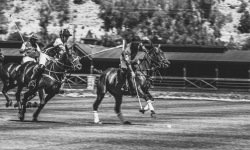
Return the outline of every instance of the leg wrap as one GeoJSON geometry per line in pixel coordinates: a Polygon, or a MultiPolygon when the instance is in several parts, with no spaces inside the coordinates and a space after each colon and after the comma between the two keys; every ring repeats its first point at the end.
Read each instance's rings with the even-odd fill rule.
{"type": "Polygon", "coordinates": [[[152,110],[154,111],[154,106],[153,108],[152,101],[150,100],[147,101],[148,105],[147,103],[149,110],[153,111],[152,110]]]}
{"type": "Polygon", "coordinates": [[[100,122],[98,112],[97,111],[93,111],[94,117],[94,123],[99,123],[100,122]]]}
{"type": "Polygon", "coordinates": [[[122,123],[124,123],[125,122],[124,117],[122,113],[118,113],[117,115],[121,122],[122,123]]]}

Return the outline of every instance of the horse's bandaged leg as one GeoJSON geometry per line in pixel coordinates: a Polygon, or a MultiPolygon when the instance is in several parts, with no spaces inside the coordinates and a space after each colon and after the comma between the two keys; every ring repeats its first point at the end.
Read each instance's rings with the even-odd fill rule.
{"type": "Polygon", "coordinates": [[[94,117],[94,123],[99,123],[100,122],[98,112],[97,111],[93,111],[94,117]]]}
{"type": "Polygon", "coordinates": [[[121,122],[122,123],[124,123],[125,122],[124,117],[122,113],[118,113],[117,115],[121,122]]]}
{"type": "Polygon", "coordinates": [[[149,110],[149,105],[148,104],[142,109],[145,111],[149,110]]]}
{"type": "Polygon", "coordinates": [[[150,111],[154,111],[154,106],[153,108],[152,101],[150,100],[147,101],[148,104],[147,104],[149,108],[150,111]]]}

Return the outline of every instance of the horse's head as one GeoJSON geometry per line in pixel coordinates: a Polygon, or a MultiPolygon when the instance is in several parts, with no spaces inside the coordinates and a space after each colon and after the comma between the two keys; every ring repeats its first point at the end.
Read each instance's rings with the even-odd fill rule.
{"type": "Polygon", "coordinates": [[[72,50],[68,50],[67,48],[66,52],[63,53],[60,60],[63,64],[64,62],[64,66],[68,68],[68,69],[79,70],[83,67],[82,66],[80,62],[80,57],[76,55],[76,53],[72,50]]]}
{"type": "Polygon", "coordinates": [[[166,57],[165,58],[164,52],[160,49],[160,45],[159,45],[156,47],[152,45],[153,48],[145,53],[148,53],[149,56],[152,62],[151,62],[155,67],[156,68],[165,68],[169,67],[170,63],[166,57]]]}

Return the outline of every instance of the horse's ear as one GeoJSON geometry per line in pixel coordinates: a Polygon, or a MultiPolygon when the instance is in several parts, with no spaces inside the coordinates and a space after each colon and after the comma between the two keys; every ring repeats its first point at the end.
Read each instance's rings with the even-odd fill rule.
{"type": "Polygon", "coordinates": [[[158,47],[159,49],[161,46],[161,44],[159,44],[158,47]]]}

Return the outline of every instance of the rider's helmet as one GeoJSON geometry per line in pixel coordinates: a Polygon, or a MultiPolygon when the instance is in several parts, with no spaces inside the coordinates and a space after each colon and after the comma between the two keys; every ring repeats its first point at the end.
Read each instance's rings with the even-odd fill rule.
{"type": "Polygon", "coordinates": [[[68,40],[69,36],[72,36],[72,34],[70,34],[69,30],[65,29],[61,30],[59,34],[62,41],[64,43],[68,40]]]}
{"type": "Polygon", "coordinates": [[[33,44],[35,44],[38,39],[37,35],[33,34],[29,37],[29,41],[33,44]]]}
{"type": "Polygon", "coordinates": [[[138,36],[132,36],[131,39],[130,39],[132,43],[140,43],[141,42],[141,38],[138,36]]]}
{"type": "Polygon", "coordinates": [[[37,35],[33,34],[32,34],[30,38],[31,39],[38,40],[38,39],[37,35]]]}
{"type": "Polygon", "coordinates": [[[138,52],[140,43],[142,42],[140,37],[138,36],[132,36],[130,40],[131,42],[131,53],[135,53],[136,54],[138,52]]]}

